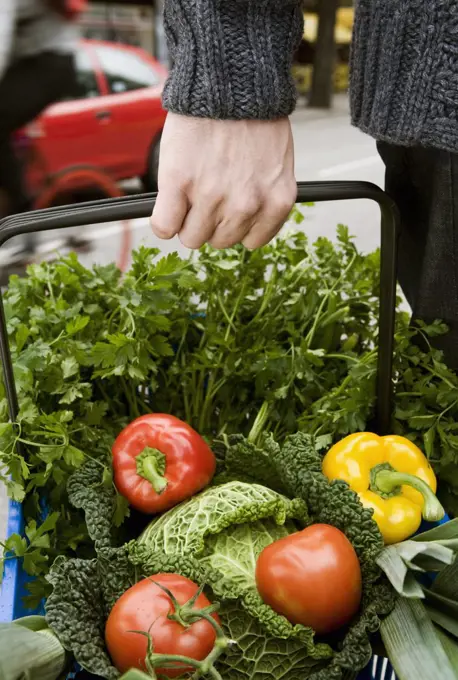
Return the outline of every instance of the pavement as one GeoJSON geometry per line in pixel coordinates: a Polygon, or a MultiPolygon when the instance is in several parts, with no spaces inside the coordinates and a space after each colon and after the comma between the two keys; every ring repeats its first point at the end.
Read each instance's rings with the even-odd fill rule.
{"type": "MultiPolygon", "coordinates": [[[[383,186],[383,166],[377,154],[374,141],[350,126],[347,98],[341,94],[335,98],[334,105],[331,111],[300,108],[293,114],[292,121],[296,158],[296,176],[299,181],[326,180],[363,180],[383,186]]],[[[301,227],[314,239],[319,236],[334,237],[336,225],[340,223],[346,224],[355,237],[359,248],[367,252],[377,247],[380,240],[380,216],[378,206],[371,202],[363,200],[323,203],[304,209],[306,218],[301,227]]],[[[85,226],[83,234],[93,242],[92,251],[81,258],[87,262],[107,263],[111,261],[118,261],[121,251],[122,235],[126,225],[116,224],[85,226]]],[[[152,236],[147,220],[136,220],[129,223],[133,249],[143,243],[159,247],[165,252],[177,251],[182,254],[186,252],[177,239],[166,242],[160,242],[152,236]]],[[[0,484],[0,541],[5,534],[6,528],[7,505],[4,490],[0,484]]],[[[8,258],[8,244],[0,254],[4,258],[8,258]]],[[[49,251],[49,244],[43,244],[43,251],[49,251]]],[[[78,234],[82,235],[83,229],[77,229],[78,234]]],[[[56,240],[56,231],[51,238],[56,240]]]]}

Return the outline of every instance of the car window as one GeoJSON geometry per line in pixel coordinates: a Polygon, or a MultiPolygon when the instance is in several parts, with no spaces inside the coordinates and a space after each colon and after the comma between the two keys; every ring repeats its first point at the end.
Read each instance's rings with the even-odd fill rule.
{"type": "Polygon", "coordinates": [[[83,47],[77,50],[75,58],[75,63],[77,74],[77,87],[76,98],[88,98],[97,97],[99,94],[98,84],[92,62],[88,52],[83,47]]]}
{"type": "Polygon", "coordinates": [[[159,84],[159,78],[153,67],[148,64],[136,55],[125,50],[104,46],[98,46],[95,49],[103,71],[106,77],[109,89],[111,93],[121,93],[148,87],[154,86],[159,84]]]}

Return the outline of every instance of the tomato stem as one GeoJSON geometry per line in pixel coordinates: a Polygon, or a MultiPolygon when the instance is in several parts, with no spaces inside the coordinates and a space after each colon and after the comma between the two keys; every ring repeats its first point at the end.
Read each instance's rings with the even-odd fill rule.
{"type": "Polygon", "coordinates": [[[423,517],[426,521],[433,522],[441,520],[445,514],[445,510],[432,490],[429,485],[417,476],[407,473],[401,472],[382,466],[376,466],[379,468],[374,468],[371,478],[371,489],[380,495],[384,495],[388,497],[399,494],[403,485],[409,486],[415,489],[423,496],[424,502],[422,512],[423,517]]]}
{"type": "Polygon", "coordinates": [[[133,631],[148,637],[148,644],[145,662],[147,670],[151,677],[156,678],[156,668],[175,668],[177,664],[191,667],[196,670],[191,679],[196,680],[203,675],[209,675],[215,680],[222,680],[221,676],[214,666],[217,660],[228,647],[230,642],[225,635],[222,628],[212,615],[219,607],[218,602],[201,609],[193,608],[204,587],[200,587],[193,597],[181,606],[171,591],[161,584],[157,583],[151,578],[150,580],[168,595],[174,608],[173,613],[169,614],[168,618],[177,622],[187,628],[203,619],[211,625],[216,634],[214,646],[206,658],[200,661],[187,656],[160,654],[154,653],[152,640],[150,632],[133,631]]]}
{"type": "Polygon", "coordinates": [[[120,680],[150,680],[151,676],[137,669],[130,669],[129,671],[122,676],[120,680]]]}
{"type": "Polygon", "coordinates": [[[162,452],[157,449],[147,446],[136,458],[136,470],[138,475],[150,482],[155,492],[159,494],[163,492],[167,486],[168,482],[164,475],[166,466],[166,457],[162,452]]]}

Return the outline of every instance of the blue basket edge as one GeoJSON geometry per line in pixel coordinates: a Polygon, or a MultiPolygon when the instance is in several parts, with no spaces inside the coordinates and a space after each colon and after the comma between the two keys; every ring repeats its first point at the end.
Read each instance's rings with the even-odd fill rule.
{"type": "MultiPolygon", "coordinates": [[[[6,623],[18,617],[16,614],[16,603],[19,599],[18,594],[20,578],[21,578],[22,567],[17,559],[13,559],[5,561],[3,577],[2,583],[0,587],[0,623],[6,623]]],[[[9,500],[7,508],[7,520],[6,539],[13,534],[23,535],[24,531],[24,518],[21,503],[9,500]]]]}

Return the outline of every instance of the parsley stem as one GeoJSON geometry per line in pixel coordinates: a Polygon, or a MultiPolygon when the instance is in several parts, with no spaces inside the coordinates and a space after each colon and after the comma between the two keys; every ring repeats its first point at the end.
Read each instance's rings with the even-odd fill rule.
{"type": "Polygon", "coordinates": [[[266,400],[261,407],[256,417],[250,432],[248,436],[248,441],[254,444],[258,442],[260,436],[265,427],[266,422],[269,416],[270,410],[270,405],[266,400]]]}
{"type": "Polygon", "coordinates": [[[361,359],[360,358],[349,355],[343,354],[331,353],[329,354],[325,354],[323,358],[340,360],[349,361],[355,363],[360,363],[361,359]]]}
{"type": "Polygon", "coordinates": [[[271,298],[277,278],[277,268],[274,268],[267,284],[267,288],[264,294],[261,299],[261,304],[258,310],[251,320],[249,321],[248,325],[250,325],[257,321],[259,317],[263,314],[271,298]]]}
{"type": "Polygon", "coordinates": [[[59,435],[56,433],[55,437],[62,437],[62,444],[46,444],[38,442],[34,442],[27,439],[21,437],[17,437],[15,441],[20,442],[28,446],[35,447],[43,449],[53,449],[61,447],[68,445],[68,439],[63,435],[59,435]]]}
{"type": "MultiPolygon", "coordinates": [[[[431,368],[422,361],[419,365],[424,369],[432,375],[437,378],[441,380],[451,389],[455,390],[455,385],[452,383],[444,376],[442,374],[431,368]]],[[[405,358],[416,366],[418,365],[416,362],[415,357],[411,357],[405,354],[405,358]]]]}
{"type": "Polygon", "coordinates": [[[63,336],[66,336],[66,334],[64,330],[62,330],[55,339],[48,343],[49,346],[51,346],[58,342],[63,336]]]}
{"type": "Polygon", "coordinates": [[[49,274],[50,274],[49,270],[48,269],[47,283],[47,287],[50,297],[54,304],[56,303],[55,298],[49,274]]]}
{"type": "Polygon", "coordinates": [[[235,333],[237,330],[233,323],[233,319],[229,316],[222,300],[221,295],[218,294],[217,297],[218,302],[222,312],[228,324],[229,328],[233,328],[232,329],[235,333]]]}
{"type": "MultiPolygon", "coordinates": [[[[214,388],[216,380],[216,376],[224,357],[224,350],[221,350],[217,359],[215,368],[210,373],[206,390],[206,393],[199,420],[198,429],[199,433],[204,431],[208,410],[216,393],[214,392],[214,388]]],[[[245,294],[246,280],[244,280],[230,317],[229,316],[226,311],[225,316],[230,320],[224,337],[225,343],[228,342],[231,330],[236,328],[233,323],[239,309],[242,300],[245,294]]],[[[221,299],[219,299],[220,305],[224,305],[221,299]]],[[[244,253],[242,256],[242,264],[244,257],[244,253]]]]}
{"type": "Polygon", "coordinates": [[[310,348],[318,326],[325,305],[331,295],[341,282],[343,279],[353,266],[357,256],[356,251],[350,261],[331,287],[323,297],[319,306],[314,316],[314,321],[311,329],[305,339],[306,346],[310,348]]]}
{"type": "Polygon", "coordinates": [[[130,382],[129,387],[124,377],[125,376],[121,376],[121,383],[123,388],[124,394],[127,399],[131,416],[136,417],[140,416],[138,409],[135,396],[132,391],[132,385],[130,382]]]}

